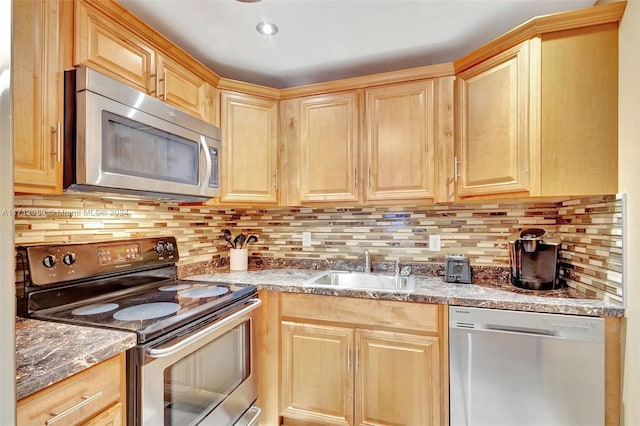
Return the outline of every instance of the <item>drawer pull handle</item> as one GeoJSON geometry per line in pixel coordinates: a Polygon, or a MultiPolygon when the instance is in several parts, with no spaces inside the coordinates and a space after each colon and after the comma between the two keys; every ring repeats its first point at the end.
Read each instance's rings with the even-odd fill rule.
{"type": "Polygon", "coordinates": [[[100,391],[95,394],[91,396],[82,396],[82,401],[67,409],[60,413],[51,412],[52,417],[46,421],[45,420],[45,425],[50,425],[56,422],[74,411],[75,411],[98,398],[102,396],[103,392],[104,391],[100,391]]]}

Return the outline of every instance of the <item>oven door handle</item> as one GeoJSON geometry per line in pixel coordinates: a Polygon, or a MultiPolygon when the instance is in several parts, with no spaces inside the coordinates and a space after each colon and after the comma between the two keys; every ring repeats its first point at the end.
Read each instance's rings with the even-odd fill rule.
{"type": "Polygon", "coordinates": [[[196,332],[180,340],[180,342],[168,347],[153,348],[149,348],[145,351],[149,357],[156,358],[161,358],[173,355],[184,348],[196,341],[218,331],[230,323],[256,309],[263,302],[259,299],[249,299],[249,305],[216,322],[209,327],[196,332]]]}
{"type": "Polygon", "coordinates": [[[260,420],[261,410],[258,406],[251,406],[236,422],[233,426],[256,426],[260,420]]]}

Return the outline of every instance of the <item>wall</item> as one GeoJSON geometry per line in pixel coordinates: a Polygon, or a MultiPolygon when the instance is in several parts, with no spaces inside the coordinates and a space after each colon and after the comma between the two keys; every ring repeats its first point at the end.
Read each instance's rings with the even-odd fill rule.
{"type": "MultiPolygon", "coordinates": [[[[15,286],[13,282],[12,266],[13,238],[14,231],[13,220],[13,215],[4,215],[0,213],[0,343],[0,408],[0,425],[15,425],[15,355],[14,351],[15,331],[15,286]]],[[[11,209],[13,205],[13,148],[11,130],[11,86],[10,82],[11,46],[11,32],[12,1],[0,2],[0,207],[4,209],[11,209]]]]}
{"type": "Polygon", "coordinates": [[[627,194],[627,204],[625,234],[625,251],[626,317],[623,327],[623,424],[636,426],[640,424],[640,358],[640,287],[638,283],[640,279],[640,207],[640,168],[637,163],[640,157],[640,0],[631,0],[627,4],[624,16],[621,22],[619,36],[620,61],[619,68],[619,189],[627,194]]]}
{"type": "Polygon", "coordinates": [[[164,203],[152,201],[138,201],[114,200],[76,195],[64,195],[60,196],[15,196],[16,217],[15,228],[16,233],[15,240],[16,245],[23,245],[49,243],[83,242],[171,235],[175,236],[179,242],[182,263],[202,262],[228,255],[226,250],[222,250],[222,241],[218,239],[222,227],[234,225],[230,211],[193,206],[183,206],[173,203],[164,203]]]}
{"type": "MultiPolygon", "coordinates": [[[[315,267],[328,260],[361,261],[365,247],[369,250],[374,264],[391,264],[397,257],[404,264],[443,266],[446,254],[462,254],[470,258],[472,267],[499,267],[506,271],[509,261],[506,239],[512,232],[531,227],[541,227],[552,233],[558,233],[563,240],[561,275],[569,285],[585,295],[618,302],[622,302],[622,225],[621,200],[615,195],[572,200],[561,203],[537,201],[427,206],[413,205],[397,207],[353,207],[229,209],[150,202],[117,201],[73,195],[52,197],[16,197],[16,244],[28,244],[95,241],[136,237],[174,235],[178,241],[182,266],[203,262],[209,270],[226,264],[229,246],[220,238],[223,229],[229,228],[235,236],[239,232],[259,235],[260,242],[250,247],[251,256],[259,259],[261,265],[284,265],[292,267],[315,267]],[[429,237],[432,233],[441,235],[441,251],[429,251],[429,237]],[[301,234],[304,230],[312,233],[312,247],[301,247],[301,234]]],[[[438,273],[431,268],[424,273],[438,273]]]]}

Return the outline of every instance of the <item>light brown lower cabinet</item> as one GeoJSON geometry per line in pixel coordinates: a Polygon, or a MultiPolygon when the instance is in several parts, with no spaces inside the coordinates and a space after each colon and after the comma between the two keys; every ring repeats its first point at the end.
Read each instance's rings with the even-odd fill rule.
{"type": "Polygon", "coordinates": [[[125,361],[124,354],[120,354],[22,399],[17,402],[17,426],[33,426],[54,424],[67,425],[110,426],[119,426],[125,424],[125,361]]]}
{"type": "Polygon", "coordinates": [[[317,421],[324,424],[347,425],[353,424],[354,366],[353,368],[354,330],[349,328],[291,322],[283,321],[281,326],[282,340],[282,383],[283,415],[303,420],[317,421]]]}
{"type": "Polygon", "coordinates": [[[117,426],[124,425],[123,418],[125,414],[123,408],[123,403],[117,403],[112,406],[108,408],[94,417],[82,426],[117,426]]]}
{"type": "Polygon", "coordinates": [[[406,302],[295,294],[282,294],[280,304],[280,414],[285,425],[439,425],[447,423],[448,391],[446,373],[446,311],[443,306],[406,302]]]}
{"type": "Polygon", "coordinates": [[[355,425],[432,425],[440,424],[439,408],[440,398],[440,363],[439,350],[440,338],[436,336],[421,336],[403,333],[356,329],[356,384],[355,425]]]}

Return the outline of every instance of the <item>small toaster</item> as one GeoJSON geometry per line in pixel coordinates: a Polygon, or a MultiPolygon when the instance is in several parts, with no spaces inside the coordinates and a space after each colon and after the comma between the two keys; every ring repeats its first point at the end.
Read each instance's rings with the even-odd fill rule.
{"type": "Polygon", "coordinates": [[[461,255],[450,255],[446,257],[445,280],[446,282],[457,283],[464,283],[469,284],[471,281],[471,275],[469,259],[461,255]]]}

